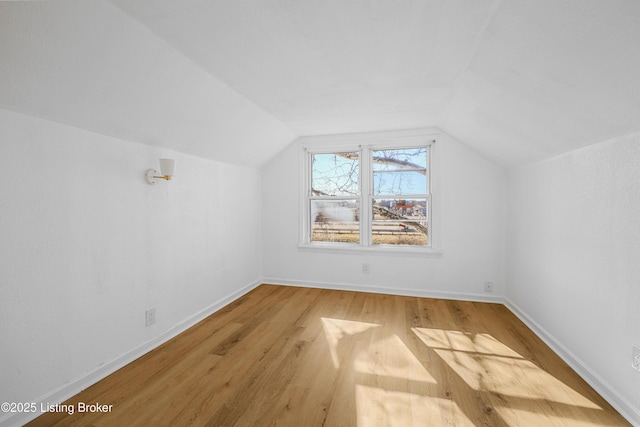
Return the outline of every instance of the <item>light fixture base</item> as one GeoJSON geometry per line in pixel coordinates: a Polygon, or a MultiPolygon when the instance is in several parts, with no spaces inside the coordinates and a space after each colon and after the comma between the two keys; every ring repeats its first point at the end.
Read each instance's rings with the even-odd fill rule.
{"type": "Polygon", "coordinates": [[[150,185],[154,185],[156,181],[154,175],[158,172],[154,169],[147,169],[145,173],[145,177],[147,181],[150,185]]]}

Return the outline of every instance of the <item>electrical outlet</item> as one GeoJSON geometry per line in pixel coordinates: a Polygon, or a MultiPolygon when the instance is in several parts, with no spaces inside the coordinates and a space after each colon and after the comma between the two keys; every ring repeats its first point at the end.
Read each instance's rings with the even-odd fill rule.
{"type": "Polygon", "coordinates": [[[370,272],[370,264],[368,263],[363,263],[362,266],[362,273],[365,274],[369,274],[370,272]]]}
{"type": "Polygon", "coordinates": [[[632,357],[632,367],[638,371],[640,371],[640,348],[636,346],[633,346],[632,357]]]}
{"type": "Polygon", "coordinates": [[[488,293],[494,292],[493,291],[493,287],[494,283],[490,281],[488,281],[484,283],[484,291],[488,293]]]}
{"type": "Polygon", "coordinates": [[[153,308],[145,311],[145,320],[146,326],[150,326],[156,322],[156,310],[157,309],[153,308]]]}

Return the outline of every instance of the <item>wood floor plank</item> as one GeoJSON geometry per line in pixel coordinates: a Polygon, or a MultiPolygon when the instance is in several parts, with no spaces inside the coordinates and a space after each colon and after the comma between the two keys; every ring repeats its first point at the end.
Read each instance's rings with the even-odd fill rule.
{"type": "Polygon", "coordinates": [[[64,403],[76,407],[81,402],[114,405],[111,413],[46,413],[28,425],[32,426],[166,426],[479,426],[629,426],[617,412],[513,314],[503,305],[308,288],[261,285],[191,328],[64,403]]]}

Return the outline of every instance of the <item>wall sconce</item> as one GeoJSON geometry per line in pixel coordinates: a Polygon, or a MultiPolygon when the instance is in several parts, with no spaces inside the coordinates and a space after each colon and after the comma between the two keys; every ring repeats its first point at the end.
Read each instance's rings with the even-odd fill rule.
{"type": "Polygon", "coordinates": [[[154,175],[158,172],[154,169],[149,169],[145,172],[145,176],[148,183],[152,185],[156,183],[155,179],[160,179],[171,180],[174,173],[176,160],[172,159],[159,159],[161,175],[154,175]]]}

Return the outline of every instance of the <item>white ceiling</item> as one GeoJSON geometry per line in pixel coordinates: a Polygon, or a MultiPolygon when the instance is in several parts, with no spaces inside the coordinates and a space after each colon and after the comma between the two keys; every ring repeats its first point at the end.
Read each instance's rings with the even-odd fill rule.
{"type": "Polygon", "coordinates": [[[133,0],[91,1],[1,2],[0,11],[0,106],[143,143],[158,145],[217,160],[255,166],[263,163],[299,135],[321,134],[437,126],[500,165],[508,167],[640,130],[640,2],[631,0],[133,0]]]}

